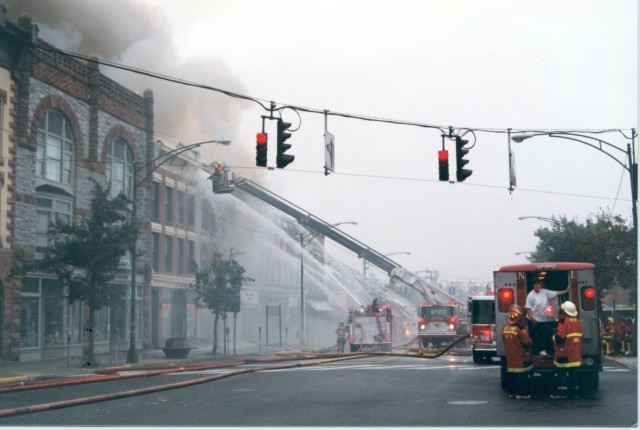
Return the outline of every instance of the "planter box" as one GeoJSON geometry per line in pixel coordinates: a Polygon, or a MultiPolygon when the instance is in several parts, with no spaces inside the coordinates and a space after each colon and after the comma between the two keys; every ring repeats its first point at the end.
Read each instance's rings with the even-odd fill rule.
{"type": "Polygon", "coordinates": [[[166,348],[162,348],[162,349],[165,354],[166,358],[186,358],[192,349],[196,349],[195,348],[187,347],[164,347],[166,348]]]}

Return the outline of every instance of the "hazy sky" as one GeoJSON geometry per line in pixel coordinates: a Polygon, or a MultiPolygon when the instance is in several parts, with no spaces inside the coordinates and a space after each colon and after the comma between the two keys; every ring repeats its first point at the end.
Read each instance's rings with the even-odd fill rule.
{"type": "MultiPolygon", "coordinates": [[[[284,119],[299,128],[288,141],[296,160],[285,169],[270,171],[255,167],[255,135],[261,128],[261,115],[267,114],[257,103],[101,68],[133,90],[154,89],[157,138],[188,143],[225,137],[233,140],[230,148],[214,145],[201,151],[207,159],[228,161],[236,173],[250,178],[328,222],[357,221],[358,226],[344,225],[343,230],[382,253],[411,252],[391,257],[409,270],[437,269],[444,280],[489,281],[499,266],[526,261],[515,253],[535,250],[534,230],[546,223],[537,219],[517,220],[522,216],[566,216],[581,221],[602,208],[631,219],[630,179],[626,171],[610,157],[585,145],[565,140],[540,137],[512,145],[516,158],[517,188],[510,194],[506,130],[555,129],[570,130],[629,129],[638,127],[638,8],[635,0],[478,1],[474,0],[365,1],[141,0],[106,1],[54,0],[46,2],[28,1],[4,2],[13,14],[29,9],[40,28],[42,37],[61,48],[99,56],[137,67],[257,98],[267,106],[269,101],[301,107],[475,131],[475,145],[468,156],[473,174],[463,184],[438,182],[437,153],[443,143],[438,129],[366,121],[329,116],[328,129],[336,138],[336,173],[324,176],[324,115],[283,110],[284,119]]],[[[270,145],[269,166],[275,166],[275,121],[267,121],[270,145]]],[[[628,141],[619,133],[604,133],[601,138],[623,149],[628,141]]],[[[455,180],[454,141],[445,141],[451,160],[450,177],[455,180]]],[[[329,243],[327,247],[357,265],[357,258],[329,243]]],[[[624,154],[613,149],[612,154],[625,164],[624,154]]]]}

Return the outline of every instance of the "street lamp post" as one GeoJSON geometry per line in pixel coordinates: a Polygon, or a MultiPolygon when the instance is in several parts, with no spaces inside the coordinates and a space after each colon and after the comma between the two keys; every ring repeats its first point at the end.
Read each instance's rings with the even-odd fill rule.
{"type": "MultiPolygon", "coordinates": [[[[159,156],[139,167],[133,164],[134,173],[134,177],[132,193],[132,218],[137,226],[137,191],[142,184],[149,179],[155,170],[184,152],[194,149],[204,144],[213,143],[217,143],[225,145],[229,145],[230,141],[225,138],[220,140],[210,140],[179,147],[173,150],[159,156]],[[146,173],[142,179],[136,182],[137,177],[140,172],[146,173]]],[[[136,346],[136,275],[137,253],[137,236],[132,242],[130,248],[131,279],[130,292],[130,337],[129,348],[127,352],[127,363],[136,363],[139,361],[136,346]]]]}
{"type": "Polygon", "coordinates": [[[636,130],[632,128],[630,138],[624,135],[621,130],[613,130],[621,133],[631,143],[627,142],[626,151],[597,137],[587,135],[582,133],[566,132],[535,132],[528,134],[518,134],[511,137],[512,141],[519,143],[527,139],[539,136],[545,136],[570,140],[587,145],[607,155],[623,167],[629,174],[631,183],[632,205],[632,217],[634,229],[637,229],[637,182],[638,178],[637,173],[637,162],[635,156],[635,144],[636,130]],[[625,154],[627,163],[623,163],[604,149],[609,148],[625,154]]]}
{"type": "MultiPolygon", "coordinates": [[[[367,266],[367,261],[365,257],[363,260],[363,285],[366,289],[367,266]]],[[[388,257],[394,255],[400,254],[411,255],[411,253],[410,252],[402,251],[398,251],[400,252],[395,252],[384,254],[384,256],[388,257]]]]}
{"type": "Polygon", "coordinates": [[[541,220],[547,222],[553,223],[554,221],[552,218],[539,216],[522,216],[518,218],[518,220],[531,219],[536,219],[541,220]]]}
{"type": "MultiPolygon", "coordinates": [[[[300,234],[300,244],[301,248],[300,257],[300,296],[301,294],[300,311],[301,326],[300,331],[300,347],[305,345],[304,337],[305,325],[305,311],[304,288],[304,248],[320,233],[316,232],[305,235],[300,234]]],[[[353,221],[346,222],[341,222],[329,225],[333,227],[345,224],[357,225],[357,222],[353,221]]]]}

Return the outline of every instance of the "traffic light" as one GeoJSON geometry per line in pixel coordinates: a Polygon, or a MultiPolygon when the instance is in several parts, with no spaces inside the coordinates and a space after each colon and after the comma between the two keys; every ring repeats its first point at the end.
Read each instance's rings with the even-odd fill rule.
{"type": "Polygon", "coordinates": [[[458,182],[462,182],[468,177],[472,174],[472,170],[462,168],[470,161],[463,158],[470,150],[463,148],[468,142],[468,140],[464,140],[460,137],[456,135],[456,163],[457,161],[456,170],[456,178],[458,182]]]}
{"type": "Polygon", "coordinates": [[[257,133],[256,138],[256,166],[265,167],[267,166],[267,155],[268,141],[268,137],[267,133],[257,133]]]}
{"type": "Polygon", "coordinates": [[[279,168],[284,168],[289,164],[294,161],[295,156],[288,154],[284,153],[292,146],[289,144],[284,143],[292,134],[285,131],[288,130],[292,123],[286,123],[281,119],[277,119],[277,153],[276,166],[279,168]]]}
{"type": "Polygon", "coordinates": [[[449,181],[449,167],[448,150],[442,150],[438,152],[439,177],[439,181],[449,181]]]}

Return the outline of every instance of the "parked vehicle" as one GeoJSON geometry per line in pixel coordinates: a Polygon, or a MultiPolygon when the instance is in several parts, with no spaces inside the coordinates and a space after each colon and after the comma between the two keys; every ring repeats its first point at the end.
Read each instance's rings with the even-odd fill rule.
{"type": "Polygon", "coordinates": [[[383,351],[392,351],[392,331],[393,317],[390,305],[380,306],[375,298],[372,304],[365,307],[363,306],[358,309],[354,308],[349,309],[348,323],[349,335],[350,351],[355,352],[367,349],[379,349],[383,351]]]}
{"type": "Polygon", "coordinates": [[[471,344],[473,360],[475,363],[490,362],[496,355],[496,334],[494,292],[488,292],[469,297],[468,309],[471,320],[471,344]]]}

